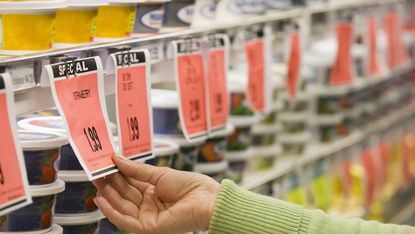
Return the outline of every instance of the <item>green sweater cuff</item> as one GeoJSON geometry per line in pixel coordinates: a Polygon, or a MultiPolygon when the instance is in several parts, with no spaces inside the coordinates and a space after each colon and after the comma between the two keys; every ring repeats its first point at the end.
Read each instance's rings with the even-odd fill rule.
{"type": "Polygon", "coordinates": [[[242,189],[238,187],[230,180],[223,180],[220,192],[218,196],[209,229],[209,234],[222,233],[282,233],[291,234],[305,233],[309,230],[311,221],[311,213],[305,212],[303,208],[299,206],[275,199],[259,195],[242,189]]]}

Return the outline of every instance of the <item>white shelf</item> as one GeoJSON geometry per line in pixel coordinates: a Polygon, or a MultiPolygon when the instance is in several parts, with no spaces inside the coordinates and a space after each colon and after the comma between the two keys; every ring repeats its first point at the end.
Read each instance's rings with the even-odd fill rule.
{"type": "Polygon", "coordinates": [[[244,180],[241,185],[244,188],[250,190],[279,178],[293,172],[297,169],[326,157],[332,156],[333,154],[356,144],[367,138],[371,133],[382,131],[388,128],[395,123],[404,118],[412,114],[415,114],[415,103],[413,103],[395,113],[391,114],[372,124],[366,129],[354,133],[348,136],[329,144],[322,145],[321,147],[315,147],[312,151],[307,153],[304,157],[297,158],[285,159],[282,161],[277,161],[275,167],[267,172],[253,173],[247,173],[244,180]]]}

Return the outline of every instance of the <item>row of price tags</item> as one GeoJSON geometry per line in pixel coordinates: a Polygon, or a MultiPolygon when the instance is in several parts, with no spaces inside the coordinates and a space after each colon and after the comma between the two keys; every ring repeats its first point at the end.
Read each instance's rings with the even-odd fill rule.
{"type": "Polygon", "coordinates": [[[17,132],[16,119],[14,107],[14,95],[10,76],[6,73],[4,74],[0,74],[0,127],[3,131],[0,135],[0,204],[0,216],[22,207],[31,203],[32,201],[30,194],[28,182],[22,149],[17,138],[17,132]]]}

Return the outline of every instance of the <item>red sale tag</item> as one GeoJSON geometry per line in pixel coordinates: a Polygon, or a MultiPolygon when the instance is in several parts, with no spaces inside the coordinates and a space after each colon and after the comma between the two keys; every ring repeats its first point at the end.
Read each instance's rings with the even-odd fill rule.
{"type": "Polygon", "coordinates": [[[198,138],[206,136],[208,131],[206,96],[205,93],[204,62],[203,57],[200,51],[200,41],[195,39],[196,40],[185,40],[172,42],[175,54],[176,83],[179,93],[180,102],[179,111],[181,123],[185,137],[190,141],[194,141],[198,138]]]}
{"type": "Polygon", "coordinates": [[[117,121],[119,131],[120,151],[121,154],[131,160],[146,159],[152,157],[152,138],[153,133],[152,120],[152,115],[149,96],[150,88],[149,73],[150,75],[150,56],[147,50],[121,52],[111,55],[106,68],[115,69],[117,121]]]}
{"type": "Polygon", "coordinates": [[[90,180],[96,179],[107,175],[116,172],[117,169],[112,160],[115,153],[109,126],[109,122],[105,102],[102,65],[98,57],[89,58],[55,64],[46,66],[52,89],[52,93],[60,114],[63,118],[68,131],[70,143],[80,163],[86,172],[90,180]]]}
{"type": "Polygon", "coordinates": [[[207,38],[209,49],[207,57],[208,70],[207,71],[207,98],[209,105],[209,127],[211,131],[219,130],[225,128],[229,115],[230,111],[229,96],[227,84],[227,63],[229,40],[226,35],[215,35],[207,38]]]}
{"type": "Polygon", "coordinates": [[[375,175],[376,177],[376,172],[375,165],[372,153],[370,149],[366,149],[362,154],[362,162],[365,169],[366,176],[365,197],[365,203],[368,207],[372,204],[374,197],[375,193],[374,195],[376,185],[375,182],[376,182],[375,175]]]}
{"type": "Polygon", "coordinates": [[[338,43],[338,48],[336,60],[333,69],[331,73],[330,81],[330,85],[351,85],[353,81],[353,65],[351,55],[352,37],[353,29],[351,23],[338,23],[336,26],[337,37],[338,43]]]}
{"type": "Polygon", "coordinates": [[[265,65],[265,52],[264,50],[265,48],[263,39],[255,39],[255,40],[247,42],[245,46],[245,52],[247,60],[248,70],[248,78],[247,99],[254,110],[258,112],[264,112],[266,107],[266,98],[265,87],[266,83],[265,65]]]}
{"type": "Polygon", "coordinates": [[[26,170],[21,147],[17,138],[16,125],[15,118],[13,89],[8,75],[4,74],[0,74],[0,129],[2,129],[0,136],[1,147],[0,148],[0,216],[29,204],[32,202],[30,195],[26,170]]]}
{"type": "Polygon", "coordinates": [[[300,36],[298,32],[294,32],[291,36],[290,40],[291,44],[290,56],[288,62],[288,70],[286,80],[286,87],[288,95],[291,98],[295,98],[296,95],[298,90],[299,76],[300,72],[301,54],[300,36]]]}
{"type": "Polygon", "coordinates": [[[367,67],[367,75],[370,77],[379,74],[380,70],[379,59],[378,55],[377,34],[377,26],[375,17],[370,17],[368,20],[368,49],[368,53],[369,57],[367,67]]]}
{"type": "Polygon", "coordinates": [[[395,12],[393,11],[389,11],[385,14],[384,23],[387,40],[387,63],[390,69],[392,69],[399,65],[398,51],[399,45],[398,47],[398,42],[397,21],[397,17],[395,12]]]}

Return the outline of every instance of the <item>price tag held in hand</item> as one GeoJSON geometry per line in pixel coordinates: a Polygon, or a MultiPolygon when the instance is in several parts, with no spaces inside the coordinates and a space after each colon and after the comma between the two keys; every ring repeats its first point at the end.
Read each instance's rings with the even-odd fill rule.
{"type": "Polygon", "coordinates": [[[198,39],[188,39],[173,42],[174,57],[176,82],[179,93],[180,102],[179,107],[179,113],[183,132],[187,140],[192,141],[197,139],[206,137],[208,130],[208,122],[206,96],[206,90],[204,74],[204,60],[201,51],[201,41],[198,39]]]}
{"type": "Polygon", "coordinates": [[[47,71],[51,85],[53,97],[60,114],[63,118],[68,131],[69,140],[74,151],[80,163],[86,172],[90,180],[96,179],[107,175],[116,172],[117,169],[112,160],[115,153],[108,120],[103,83],[103,71],[101,62],[98,57],[92,57],[68,62],[64,62],[46,66],[47,71]]]}
{"type": "Polygon", "coordinates": [[[352,39],[352,35],[353,31],[352,24],[344,22],[336,25],[337,38],[338,42],[338,49],[335,63],[333,69],[331,73],[330,81],[330,85],[351,85],[353,81],[354,74],[353,73],[353,65],[351,55],[352,39]]]}
{"type": "Polygon", "coordinates": [[[367,67],[367,75],[370,77],[376,75],[380,73],[380,69],[378,53],[377,32],[377,25],[375,17],[370,17],[368,20],[367,24],[368,36],[367,40],[368,46],[368,55],[369,55],[367,67]]]}
{"type": "Polygon", "coordinates": [[[26,170],[21,147],[17,138],[17,130],[15,118],[13,89],[11,85],[10,77],[5,74],[0,74],[0,127],[2,131],[0,138],[1,145],[0,150],[0,216],[27,205],[32,202],[30,194],[26,170]]]}
{"type": "Polygon", "coordinates": [[[206,38],[209,48],[207,58],[207,68],[208,66],[207,75],[207,100],[209,108],[209,129],[212,131],[216,131],[225,128],[230,112],[230,106],[228,89],[227,84],[227,73],[229,38],[225,35],[213,35],[206,38]]]}
{"type": "Polygon", "coordinates": [[[112,54],[107,63],[107,69],[115,70],[116,95],[117,123],[119,131],[120,149],[122,155],[131,160],[143,159],[152,157],[152,140],[153,136],[152,117],[149,92],[150,92],[150,56],[148,50],[138,50],[136,51],[129,51],[112,54]]]}
{"type": "Polygon", "coordinates": [[[286,87],[288,95],[291,98],[295,98],[298,90],[299,82],[300,71],[301,55],[301,51],[300,36],[298,32],[294,32],[291,36],[290,38],[291,46],[290,54],[288,62],[288,70],[286,80],[286,87]]]}
{"type": "Polygon", "coordinates": [[[266,90],[265,57],[265,44],[263,38],[256,38],[256,39],[246,42],[245,47],[245,52],[247,60],[248,70],[248,77],[247,98],[252,108],[257,112],[263,113],[266,109],[266,90]]]}

